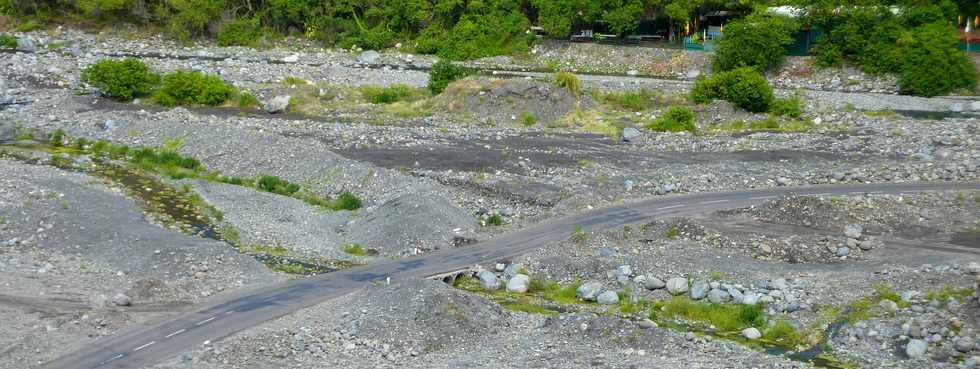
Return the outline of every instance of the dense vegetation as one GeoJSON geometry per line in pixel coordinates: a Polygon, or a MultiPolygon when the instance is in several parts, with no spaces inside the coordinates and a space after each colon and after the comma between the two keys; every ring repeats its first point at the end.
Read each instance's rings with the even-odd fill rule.
{"type": "Polygon", "coordinates": [[[725,100],[736,106],[752,112],[767,112],[774,99],[773,91],[768,82],[757,70],[751,67],[743,67],[734,70],[717,73],[708,78],[702,78],[697,81],[691,93],[692,100],[697,103],[707,103],[713,100],[725,100]]]}
{"type": "Polygon", "coordinates": [[[726,28],[724,35],[719,42],[714,64],[714,70],[719,71],[725,71],[743,67],[753,67],[763,70],[775,68],[781,64],[785,55],[785,47],[793,42],[791,35],[798,27],[796,23],[787,17],[773,15],[766,13],[756,13],[739,20],[731,22],[726,28]]]}
{"type": "Polygon", "coordinates": [[[128,101],[140,97],[152,95],[154,101],[164,106],[195,105],[217,106],[230,99],[238,93],[237,89],[216,76],[188,70],[179,70],[161,77],[142,62],[136,59],[128,58],[123,60],[104,59],[89,66],[83,70],[82,77],[83,81],[99,89],[105,96],[122,101],[128,101]]]}

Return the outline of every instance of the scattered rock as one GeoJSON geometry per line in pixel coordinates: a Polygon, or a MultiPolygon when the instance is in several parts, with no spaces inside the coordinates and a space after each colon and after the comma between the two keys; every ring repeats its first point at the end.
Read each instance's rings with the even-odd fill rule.
{"type": "Polygon", "coordinates": [[[602,305],[614,305],[619,303],[619,297],[617,293],[613,291],[606,291],[598,295],[597,302],[602,305]]]}
{"type": "Polygon", "coordinates": [[[702,280],[698,280],[693,283],[691,287],[690,294],[692,299],[697,300],[702,299],[706,297],[709,289],[708,283],[702,280]]]}
{"type": "Polygon", "coordinates": [[[859,239],[862,235],[864,231],[863,225],[858,224],[848,224],[844,230],[844,235],[849,238],[855,239],[859,239]]]}
{"type": "Polygon", "coordinates": [[[114,305],[121,306],[129,306],[131,305],[131,301],[130,297],[122,293],[117,293],[117,294],[113,296],[112,300],[111,300],[114,305]]]}
{"type": "Polygon", "coordinates": [[[968,353],[972,351],[975,347],[975,343],[972,338],[966,337],[962,337],[955,340],[954,343],[954,348],[958,351],[964,353],[968,353]]]}
{"type": "Polygon", "coordinates": [[[631,142],[641,137],[642,133],[637,129],[632,127],[628,127],[623,129],[622,134],[622,140],[625,142],[631,142]]]}
{"type": "Polygon", "coordinates": [[[976,262],[969,262],[965,267],[966,270],[969,274],[976,275],[980,274],[980,263],[976,262]]]}
{"type": "Polygon", "coordinates": [[[632,274],[632,268],[628,265],[622,265],[616,269],[615,273],[616,279],[619,284],[624,285],[628,283],[632,274]]]}
{"type": "Polygon", "coordinates": [[[761,332],[756,328],[752,327],[745,329],[741,331],[742,336],[747,339],[751,340],[755,340],[761,338],[762,336],[761,332]]]}
{"type": "Polygon", "coordinates": [[[17,50],[27,52],[36,52],[37,48],[36,43],[28,37],[21,37],[17,39],[17,50]]]}
{"type": "Polygon", "coordinates": [[[529,286],[530,278],[529,276],[522,274],[517,274],[507,282],[507,291],[517,293],[523,293],[527,292],[529,286]]]}
{"type": "Polygon", "coordinates": [[[661,289],[666,287],[666,283],[662,280],[658,278],[651,275],[647,275],[644,280],[643,284],[646,289],[650,290],[654,290],[661,289]]]}
{"type": "Polygon", "coordinates": [[[576,296],[581,299],[587,301],[595,301],[600,293],[602,288],[602,284],[598,282],[589,282],[579,286],[576,291],[576,296]]]}
{"type": "Polygon", "coordinates": [[[500,288],[501,284],[499,280],[495,274],[489,271],[480,271],[478,275],[481,287],[485,290],[490,291],[496,290],[500,288]]]}
{"type": "Polygon", "coordinates": [[[640,328],[645,329],[657,328],[658,327],[657,323],[649,319],[644,319],[637,323],[637,324],[640,328]]]}
{"type": "Polygon", "coordinates": [[[689,288],[689,281],[685,278],[675,277],[669,279],[666,284],[666,287],[669,293],[673,295],[678,295],[683,294],[687,292],[689,288]]]}
{"type": "Polygon", "coordinates": [[[908,342],[906,349],[906,354],[911,358],[916,358],[924,356],[926,352],[928,345],[926,341],[918,339],[913,339],[908,342]]]}
{"type": "Polygon", "coordinates": [[[291,98],[289,95],[279,95],[269,100],[264,104],[264,108],[268,113],[273,114],[284,112],[288,108],[291,98]]]}
{"type": "Polygon", "coordinates": [[[379,59],[380,55],[377,51],[372,50],[368,50],[363,52],[359,55],[358,60],[360,63],[369,64],[374,64],[379,59]]]}
{"type": "Polygon", "coordinates": [[[718,304],[724,303],[728,301],[731,297],[729,293],[725,291],[718,289],[713,289],[708,292],[708,299],[711,303],[718,304]]]}

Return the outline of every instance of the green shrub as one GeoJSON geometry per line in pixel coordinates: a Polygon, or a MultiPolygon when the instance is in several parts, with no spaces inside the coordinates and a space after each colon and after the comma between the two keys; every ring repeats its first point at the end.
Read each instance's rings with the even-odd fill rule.
{"type": "Polygon", "coordinates": [[[524,111],[521,115],[520,119],[524,126],[530,127],[537,123],[537,117],[532,113],[524,111]]]}
{"type": "Polygon", "coordinates": [[[354,243],[348,244],[343,247],[343,251],[351,255],[358,256],[363,256],[367,255],[367,250],[359,244],[354,243]]]}
{"type": "Polygon", "coordinates": [[[17,43],[18,39],[13,36],[5,34],[0,34],[0,47],[4,48],[8,48],[12,49],[17,47],[17,43]]]}
{"type": "Polygon", "coordinates": [[[554,79],[554,83],[558,86],[566,89],[574,95],[578,96],[581,92],[582,89],[581,82],[577,76],[571,73],[567,72],[560,72],[555,74],[554,79]]]}
{"type": "Polygon", "coordinates": [[[839,46],[834,43],[828,42],[822,42],[813,48],[813,52],[815,56],[815,65],[826,68],[835,68],[843,66],[844,57],[843,53],[839,46]]]}
{"type": "Polygon", "coordinates": [[[958,40],[952,27],[943,22],[937,22],[918,27],[913,34],[912,42],[903,54],[905,58],[900,76],[899,83],[902,93],[929,97],[947,94],[960,88],[973,90],[977,82],[977,73],[974,66],[958,48],[958,40]]]}
{"type": "Polygon", "coordinates": [[[356,196],[349,192],[343,192],[334,202],[332,208],[335,210],[356,210],[362,207],[362,201],[356,196]]]}
{"type": "Polygon", "coordinates": [[[644,88],[639,90],[633,90],[621,92],[601,92],[594,89],[592,94],[594,99],[598,100],[604,103],[609,104],[619,109],[634,111],[642,111],[652,106],[655,98],[660,96],[651,90],[644,88]]]}
{"type": "Polygon", "coordinates": [[[745,67],[753,67],[761,70],[765,70],[777,67],[782,63],[786,51],[785,47],[793,43],[791,35],[797,28],[796,23],[787,17],[766,13],[755,13],[739,20],[733,21],[726,26],[724,36],[720,39],[714,62],[714,71],[725,71],[745,67]]]}
{"type": "Polygon", "coordinates": [[[61,147],[64,143],[66,136],[66,132],[62,129],[57,129],[50,134],[50,139],[49,141],[51,145],[57,147],[61,147]]]}
{"type": "Polygon", "coordinates": [[[731,304],[713,304],[691,300],[687,297],[677,296],[664,303],[660,312],[655,306],[651,313],[651,318],[656,319],[657,315],[662,314],[666,317],[679,318],[690,321],[700,322],[706,325],[714,325],[719,332],[734,332],[750,327],[762,328],[765,323],[764,308],[762,304],[753,305],[731,304]]]}
{"type": "Polygon", "coordinates": [[[773,91],[764,76],[756,70],[750,67],[744,67],[729,71],[721,72],[707,78],[702,78],[697,81],[691,93],[692,101],[701,104],[717,99],[726,100],[734,105],[752,112],[763,112],[767,111],[774,98],[773,91]]]}
{"type": "Polygon", "coordinates": [[[213,75],[206,75],[200,72],[185,70],[178,70],[163,77],[162,85],[154,96],[157,102],[166,106],[189,105],[197,105],[216,106],[221,104],[235,94],[235,88],[218,77],[213,75]]]}
{"type": "Polygon", "coordinates": [[[264,175],[259,177],[258,181],[256,183],[258,189],[264,191],[287,196],[291,196],[300,190],[300,185],[292,183],[275,176],[264,175]]]}
{"type": "Polygon", "coordinates": [[[253,47],[257,45],[262,33],[257,17],[250,19],[239,19],[227,24],[223,27],[218,35],[217,39],[219,46],[248,46],[253,47]]]}
{"type": "Polygon", "coordinates": [[[802,114],[802,100],[799,95],[794,95],[787,98],[776,98],[770,105],[770,113],[771,113],[777,116],[786,116],[796,118],[800,117],[802,114]]]}
{"type": "Polygon", "coordinates": [[[104,59],[87,67],[82,73],[81,80],[96,87],[109,97],[122,101],[128,101],[134,98],[148,95],[159,81],[159,76],[151,72],[148,66],[136,59],[129,58],[120,60],[104,59]]]}
{"type": "Polygon", "coordinates": [[[430,74],[430,79],[428,83],[428,90],[434,95],[440,94],[451,82],[464,77],[472,73],[468,68],[459,67],[448,61],[440,60],[431,67],[430,74]]]}
{"type": "Polygon", "coordinates": [[[793,348],[804,341],[804,337],[794,325],[784,319],[779,319],[764,331],[763,338],[768,341],[782,347],[793,348]]]}
{"type": "Polygon", "coordinates": [[[415,100],[422,94],[407,85],[401,84],[396,84],[388,87],[370,86],[363,86],[359,88],[362,95],[365,99],[374,104],[388,104],[400,101],[410,101],[415,100]]]}
{"type": "Polygon", "coordinates": [[[697,131],[694,122],[694,113],[688,107],[675,106],[670,108],[663,116],[659,117],[647,125],[647,129],[660,132],[680,132],[684,131],[693,132],[697,131]]]}
{"type": "Polygon", "coordinates": [[[238,106],[241,108],[251,108],[259,106],[260,102],[257,97],[256,97],[250,93],[246,92],[241,92],[238,97],[238,106]]]}
{"type": "Polygon", "coordinates": [[[486,225],[491,226],[498,226],[503,224],[503,220],[501,216],[498,214],[492,214],[491,216],[487,218],[486,223],[486,225]]]}

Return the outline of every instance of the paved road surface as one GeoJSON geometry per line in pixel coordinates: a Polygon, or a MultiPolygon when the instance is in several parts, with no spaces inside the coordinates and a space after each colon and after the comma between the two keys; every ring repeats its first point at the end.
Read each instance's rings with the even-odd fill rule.
{"type": "Polygon", "coordinates": [[[566,239],[578,225],[591,232],[614,228],[655,218],[687,215],[752,205],[787,194],[836,195],[859,193],[885,193],[889,194],[952,190],[980,190],[980,183],[914,183],[906,184],[844,185],[769,189],[670,196],[619,205],[546,221],[528,228],[475,244],[393,261],[381,262],[353,269],[290,281],[216,297],[198,309],[151,327],[135,327],[97,341],[91,345],[48,364],[46,368],[71,369],[138,368],[154,364],[194,348],[206,341],[214,341],[261,323],[351,292],[388,277],[395,281],[423,277],[454,270],[480,263],[515,256],[549,243],[566,239]]]}

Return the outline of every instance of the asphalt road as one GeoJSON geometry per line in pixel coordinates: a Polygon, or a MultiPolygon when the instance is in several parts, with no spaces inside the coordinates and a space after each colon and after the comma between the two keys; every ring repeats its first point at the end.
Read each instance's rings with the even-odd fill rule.
{"type": "Polygon", "coordinates": [[[894,194],[952,190],[980,190],[980,183],[914,183],[904,184],[843,185],[782,188],[669,196],[619,205],[546,221],[528,228],[464,247],[447,249],[419,256],[372,264],[366,266],[242,291],[217,297],[197,309],[156,325],[135,327],[97,341],[91,345],[47,364],[45,368],[78,369],[138,368],[149,366],[194,348],[206,341],[215,341],[239,331],[351,292],[389,277],[395,282],[409,278],[419,278],[459,269],[479,263],[512,257],[552,242],[566,239],[579,226],[590,232],[610,229],[659,217],[674,217],[747,206],[789,194],[810,195],[840,195],[862,193],[894,194]]]}

